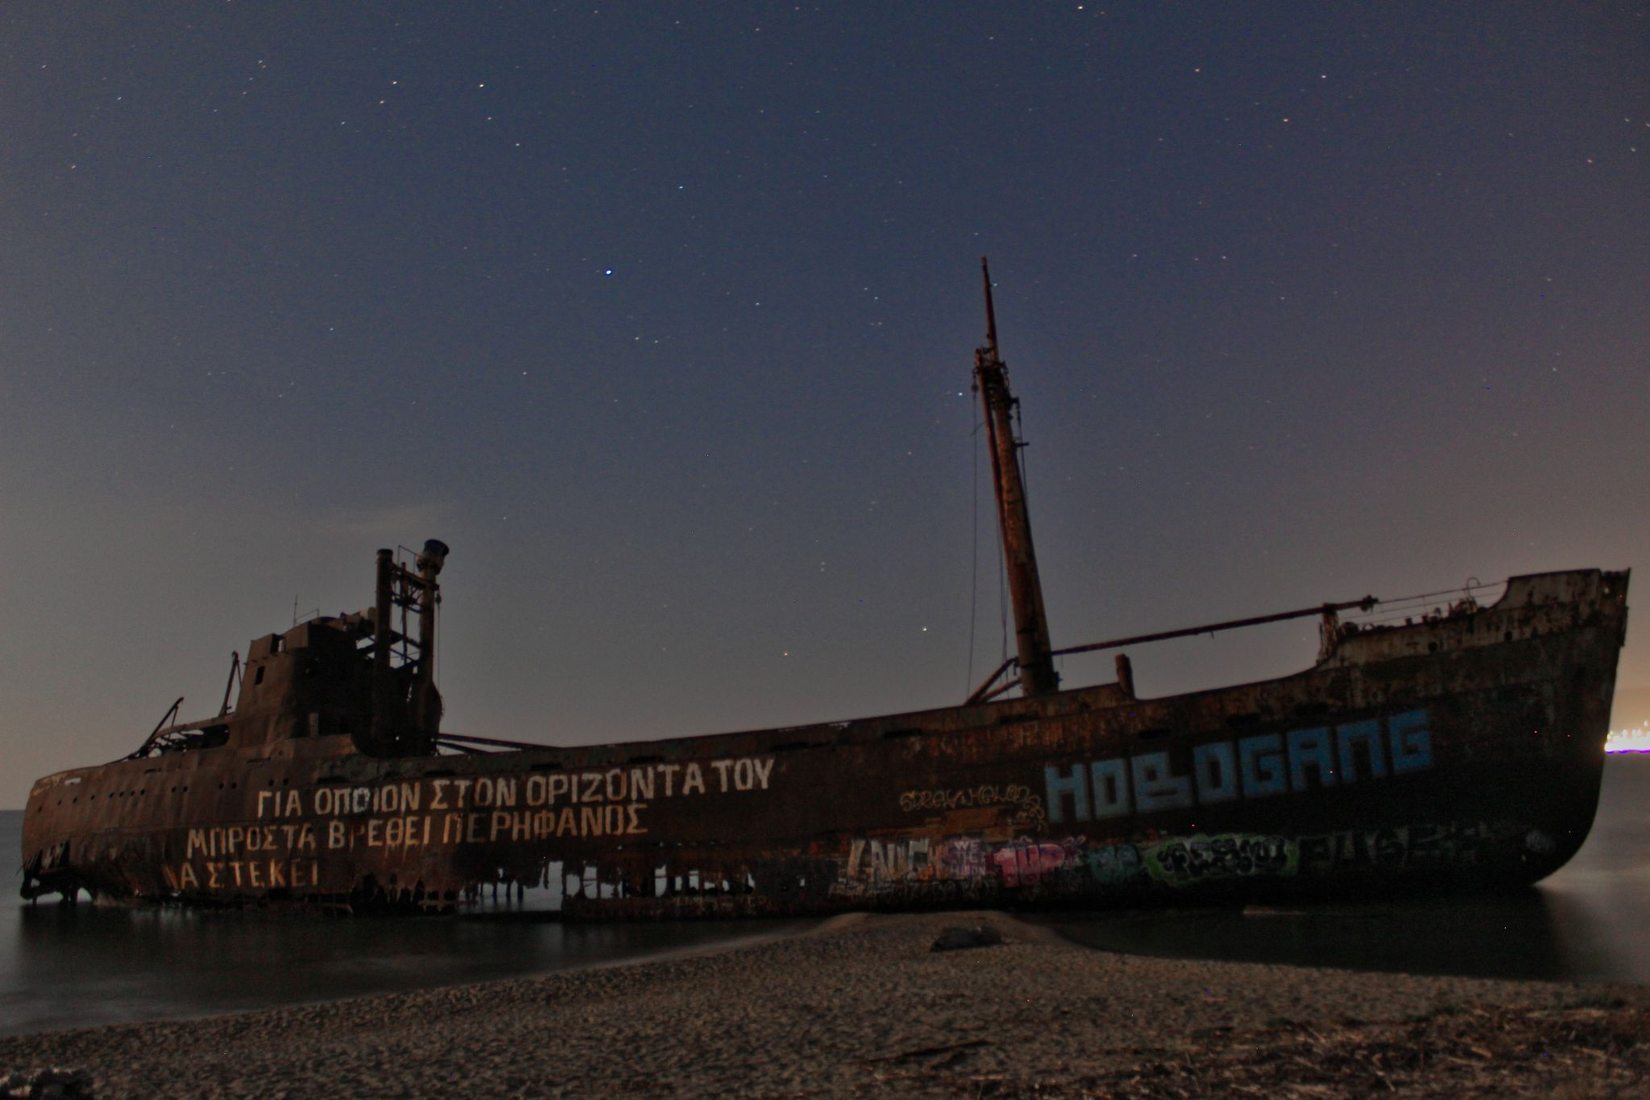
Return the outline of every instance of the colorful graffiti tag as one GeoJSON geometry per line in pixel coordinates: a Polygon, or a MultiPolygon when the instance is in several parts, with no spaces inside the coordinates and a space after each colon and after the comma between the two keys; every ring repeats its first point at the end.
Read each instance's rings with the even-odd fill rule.
{"type": "Polygon", "coordinates": [[[1008,891],[1075,896],[1113,896],[1132,891],[1167,888],[1178,891],[1216,883],[1311,878],[1350,873],[1379,875],[1419,867],[1456,868],[1488,863],[1497,850],[1524,848],[1538,853],[1553,843],[1544,833],[1524,830],[1510,822],[1460,821],[1416,824],[1295,836],[1237,834],[1150,835],[1124,840],[1092,840],[1082,837],[989,841],[978,837],[874,839],[853,840],[831,892],[838,897],[898,897],[902,900],[994,897],[1008,891]]]}
{"type": "Polygon", "coordinates": [[[940,788],[909,790],[899,796],[899,807],[904,812],[935,811],[946,812],[996,806],[1012,806],[1012,828],[1026,832],[1039,832],[1046,826],[1046,817],[1041,798],[1030,788],[1021,784],[982,784],[974,787],[951,789],[940,788]]]}
{"type": "Polygon", "coordinates": [[[1257,876],[1288,877],[1296,874],[1299,852],[1295,843],[1283,836],[1223,835],[1175,837],[1147,846],[1144,861],[1151,878],[1171,886],[1182,887],[1216,880],[1257,876]]]}

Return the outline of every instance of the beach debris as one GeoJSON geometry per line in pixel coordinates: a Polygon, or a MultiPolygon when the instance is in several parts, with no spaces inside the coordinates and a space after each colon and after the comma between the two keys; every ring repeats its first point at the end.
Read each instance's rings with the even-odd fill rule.
{"type": "Polygon", "coordinates": [[[989,924],[982,923],[973,927],[953,926],[943,929],[930,948],[934,952],[967,949],[1000,945],[1004,942],[1001,933],[989,924]]]}
{"type": "Polygon", "coordinates": [[[49,1067],[24,1071],[10,1071],[0,1082],[0,1096],[7,1100],[94,1100],[93,1078],[87,1070],[74,1068],[49,1067]]]}

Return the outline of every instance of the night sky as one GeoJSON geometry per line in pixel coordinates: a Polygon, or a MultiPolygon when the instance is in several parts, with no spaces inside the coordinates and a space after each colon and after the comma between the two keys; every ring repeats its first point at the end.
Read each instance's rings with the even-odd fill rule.
{"type": "MultiPolygon", "coordinates": [[[[970,369],[984,331],[977,262],[990,255],[1003,354],[1022,402],[1032,517],[1056,646],[1376,594],[1392,598],[1557,567],[1650,567],[1650,7],[1644,4],[633,4],[122,4],[34,2],[0,10],[0,806],[21,806],[34,776],[130,752],[181,693],[185,719],[216,713],[232,650],[303,615],[368,606],[376,548],[448,541],[440,678],[451,731],[572,744],[834,719],[957,702],[1005,653],[996,546],[970,369]]],[[[1276,675],[1308,666],[1317,642],[1311,623],[1131,651],[1143,695],[1276,675]]],[[[1638,613],[1622,658],[1622,686],[1650,687],[1650,614],[1638,613]]],[[[1060,666],[1069,685],[1111,678],[1105,655],[1060,666]]],[[[1630,603],[1650,607],[1649,571],[1630,603]]]]}

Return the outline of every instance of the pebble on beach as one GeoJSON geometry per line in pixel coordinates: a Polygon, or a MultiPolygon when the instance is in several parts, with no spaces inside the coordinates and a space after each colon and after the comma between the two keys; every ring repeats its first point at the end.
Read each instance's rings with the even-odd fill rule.
{"type": "Polygon", "coordinates": [[[951,926],[944,928],[929,949],[935,952],[1001,945],[1004,941],[1002,935],[991,925],[982,923],[972,927],[951,926]]]}

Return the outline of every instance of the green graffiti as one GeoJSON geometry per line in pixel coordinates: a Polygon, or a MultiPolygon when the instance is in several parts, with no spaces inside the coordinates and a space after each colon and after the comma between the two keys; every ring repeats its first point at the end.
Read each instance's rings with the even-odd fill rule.
{"type": "Polygon", "coordinates": [[[1242,834],[1220,834],[1165,838],[1144,847],[1146,869],[1153,879],[1175,887],[1186,887],[1215,880],[1257,876],[1290,877],[1295,875],[1299,865],[1299,849],[1294,841],[1286,837],[1242,834]]]}

